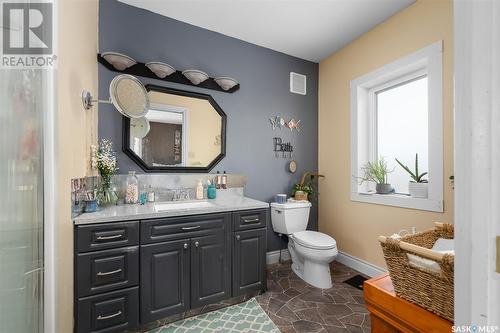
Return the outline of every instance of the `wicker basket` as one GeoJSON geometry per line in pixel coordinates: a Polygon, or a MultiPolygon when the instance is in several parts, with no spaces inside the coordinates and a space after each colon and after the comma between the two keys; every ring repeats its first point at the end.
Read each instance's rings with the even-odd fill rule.
{"type": "Polygon", "coordinates": [[[379,238],[396,295],[420,306],[452,322],[454,318],[454,255],[440,253],[430,250],[438,238],[454,239],[454,230],[452,224],[435,223],[435,229],[402,237],[397,239],[381,236],[379,238]],[[434,261],[440,265],[440,272],[436,272],[423,268],[410,265],[407,254],[413,254],[425,259],[434,261]]]}

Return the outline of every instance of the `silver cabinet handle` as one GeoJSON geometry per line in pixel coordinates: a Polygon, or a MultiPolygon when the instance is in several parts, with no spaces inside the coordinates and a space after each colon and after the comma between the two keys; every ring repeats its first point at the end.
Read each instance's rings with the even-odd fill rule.
{"type": "Polygon", "coordinates": [[[98,235],[97,240],[108,240],[120,238],[124,235],[120,234],[116,234],[118,235],[104,236],[99,236],[98,235]]]}
{"type": "Polygon", "coordinates": [[[197,240],[195,243],[195,247],[199,247],[199,243],[197,240]]]}
{"type": "Polygon", "coordinates": [[[182,227],[183,232],[184,231],[195,230],[200,228],[202,226],[193,226],[191,227],[182,227]]]}
{"type": "Polygon", "coordinates": [[[186,243],[185,242],[183,246],[185,250],[186,249],[188,248],[188,244],[186,243]]]}
{"type": "Polygon", "coordinates": [[[240,235],[236,235],[236,240],[240,241],[238,240],[240,240],[240,235]]]}
{"type": "Polygon", "coordinates": [[[117,269],[117,270],[106,272],[102,273],[104,272],[99,272],[98,271],[97,276],[104,276],[116,274],[122,271],[122,269],[117,269]]]}
{"type": "Polygon", "coordinates": [[[115,313],[110,315],[105,316],[99,315],[97,318],[97,320],[105,320],[113,318],[118,316],[122,314],[122,313],[123,312],[119,311],[115,313]]]}
{"type": "Polygon", "coordinates": [[[249,219],[244,219],[243,217],[243,223],[252,223],[259,222],[259,218],[249,219]]]}

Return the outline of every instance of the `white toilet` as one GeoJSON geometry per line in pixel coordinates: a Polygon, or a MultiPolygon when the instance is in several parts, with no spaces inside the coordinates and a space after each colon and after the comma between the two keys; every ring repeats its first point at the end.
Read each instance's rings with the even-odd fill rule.
{"type": "Polygon", "coordinates": [[[325,289],[333,287],[332,286],[329,264],[334,260],[338,253],[335,240],[331,237],[323,233],[306,230],[308,222],[311,202],[291,201],[283,204],[275,203],[271,203],[271,216],[273,228],[275,232],[288,235],[289,239],[288,247],[292,260],[292,268],[295,273],[306,282],[316,287],[325,289]]]}

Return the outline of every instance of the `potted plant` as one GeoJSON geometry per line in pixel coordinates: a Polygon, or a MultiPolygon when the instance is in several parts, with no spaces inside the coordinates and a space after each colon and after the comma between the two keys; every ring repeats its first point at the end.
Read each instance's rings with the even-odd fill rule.
{"type": "Polygon", "coordinates": [[[113,150],[113,146],[112,142],[105,139],[103,139],[97,147],[93,146],[91,147],[92,151],[92,166],[98,170],[100,177],[100,181],[98,186],[97,195],[98,202],[100,206],[117,204],[118,198],[116,193],[112,186],[112,178],[118,169],[115,152],[113,150]]]}
{"type": "Polygon", "coordinates": [[[293,185],[292,190],[292,196],[297,200],[307,200],[312,197],[318,194],[315,184],[315,179],[317,178],[324,177],[324,175],[317,174],[309,172],[305,172],[302,177],[300,183],[293,185]]]}
{"type": "Polygon", "coordinates": [[[396,158],[396,162],[410,175],[411,179],[409,183],[409,191],[411,196],[415,198],[428,198],[428,180],[422,178],[428,174],[428,172],[424,172],[419,175],[418,164],[418,154],[416,154],[415,159],[415,168],[414,172],[410,170],[408,166],[405,165],[400,161],[396,158]]]}
{"type": "Polygon", "coordinates": [[[373,162],[368,162],[362,167],[363,175],[360,179],[360,184],[366,181],[371,181],[376,183],[376,194],[388,194],[394,192],[394,188],[388,182],[387,175],[394,170],[389,170],[387,163],[383,157],[381,157],[373,162]]]}

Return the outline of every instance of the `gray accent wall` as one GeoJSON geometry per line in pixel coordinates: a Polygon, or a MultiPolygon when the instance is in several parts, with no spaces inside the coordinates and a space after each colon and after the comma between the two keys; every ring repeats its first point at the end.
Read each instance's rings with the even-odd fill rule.
{"type": "MultiPolygon", "coordinates": [[[[246,196],[271,203],[276,193],[289,193],[291,186],[298,181],[305,170],[317,171],[318,165],[318,64],[297,58],[169,18],[113,0],[101,0],[99,11],[99,52],[113,51],[126,54],[141,62],[160,61],[168,63],[180,70],[190,68],[201,69],[213,77],[230,75],[241,83],[240,90],[232,94],[140,77],[144,84],[154,84],[212,95],[227,115],[227,147],[226,156],[212,171],[243,174],[247,176],[246,196]],[[273,152],[273,139],[276,135],[282,137],[284,142],[290,141],[294,146],[294,158],[297,162],[299,170],[293,175],[286,170],[288,159],[276,158],[273,152]],[[279,114],[286,119],[302,120],[300,133],[286,129],[273,131],[270,125],[269,118],[279,114]],[[289,93],[289,72],[296,72],[307,76],[307,96],[289,93]]],[[[99,138],[108,138],[114,143],[117,154],[120,173],[126,173],[130,170],[144,172],[122,152],[122,118],[111,105],[99,104],[99,138]]],[[[109,95],[109,83],[116,74],[99,64],[99,99],[106,99],[109,95]]],[[[279,239],[269,224],[268,239],[268,251],[278,250],[280,246],[279,239]]],[[[317,230],[317,207],[313,207],[308,229],[317,230]]]]}

